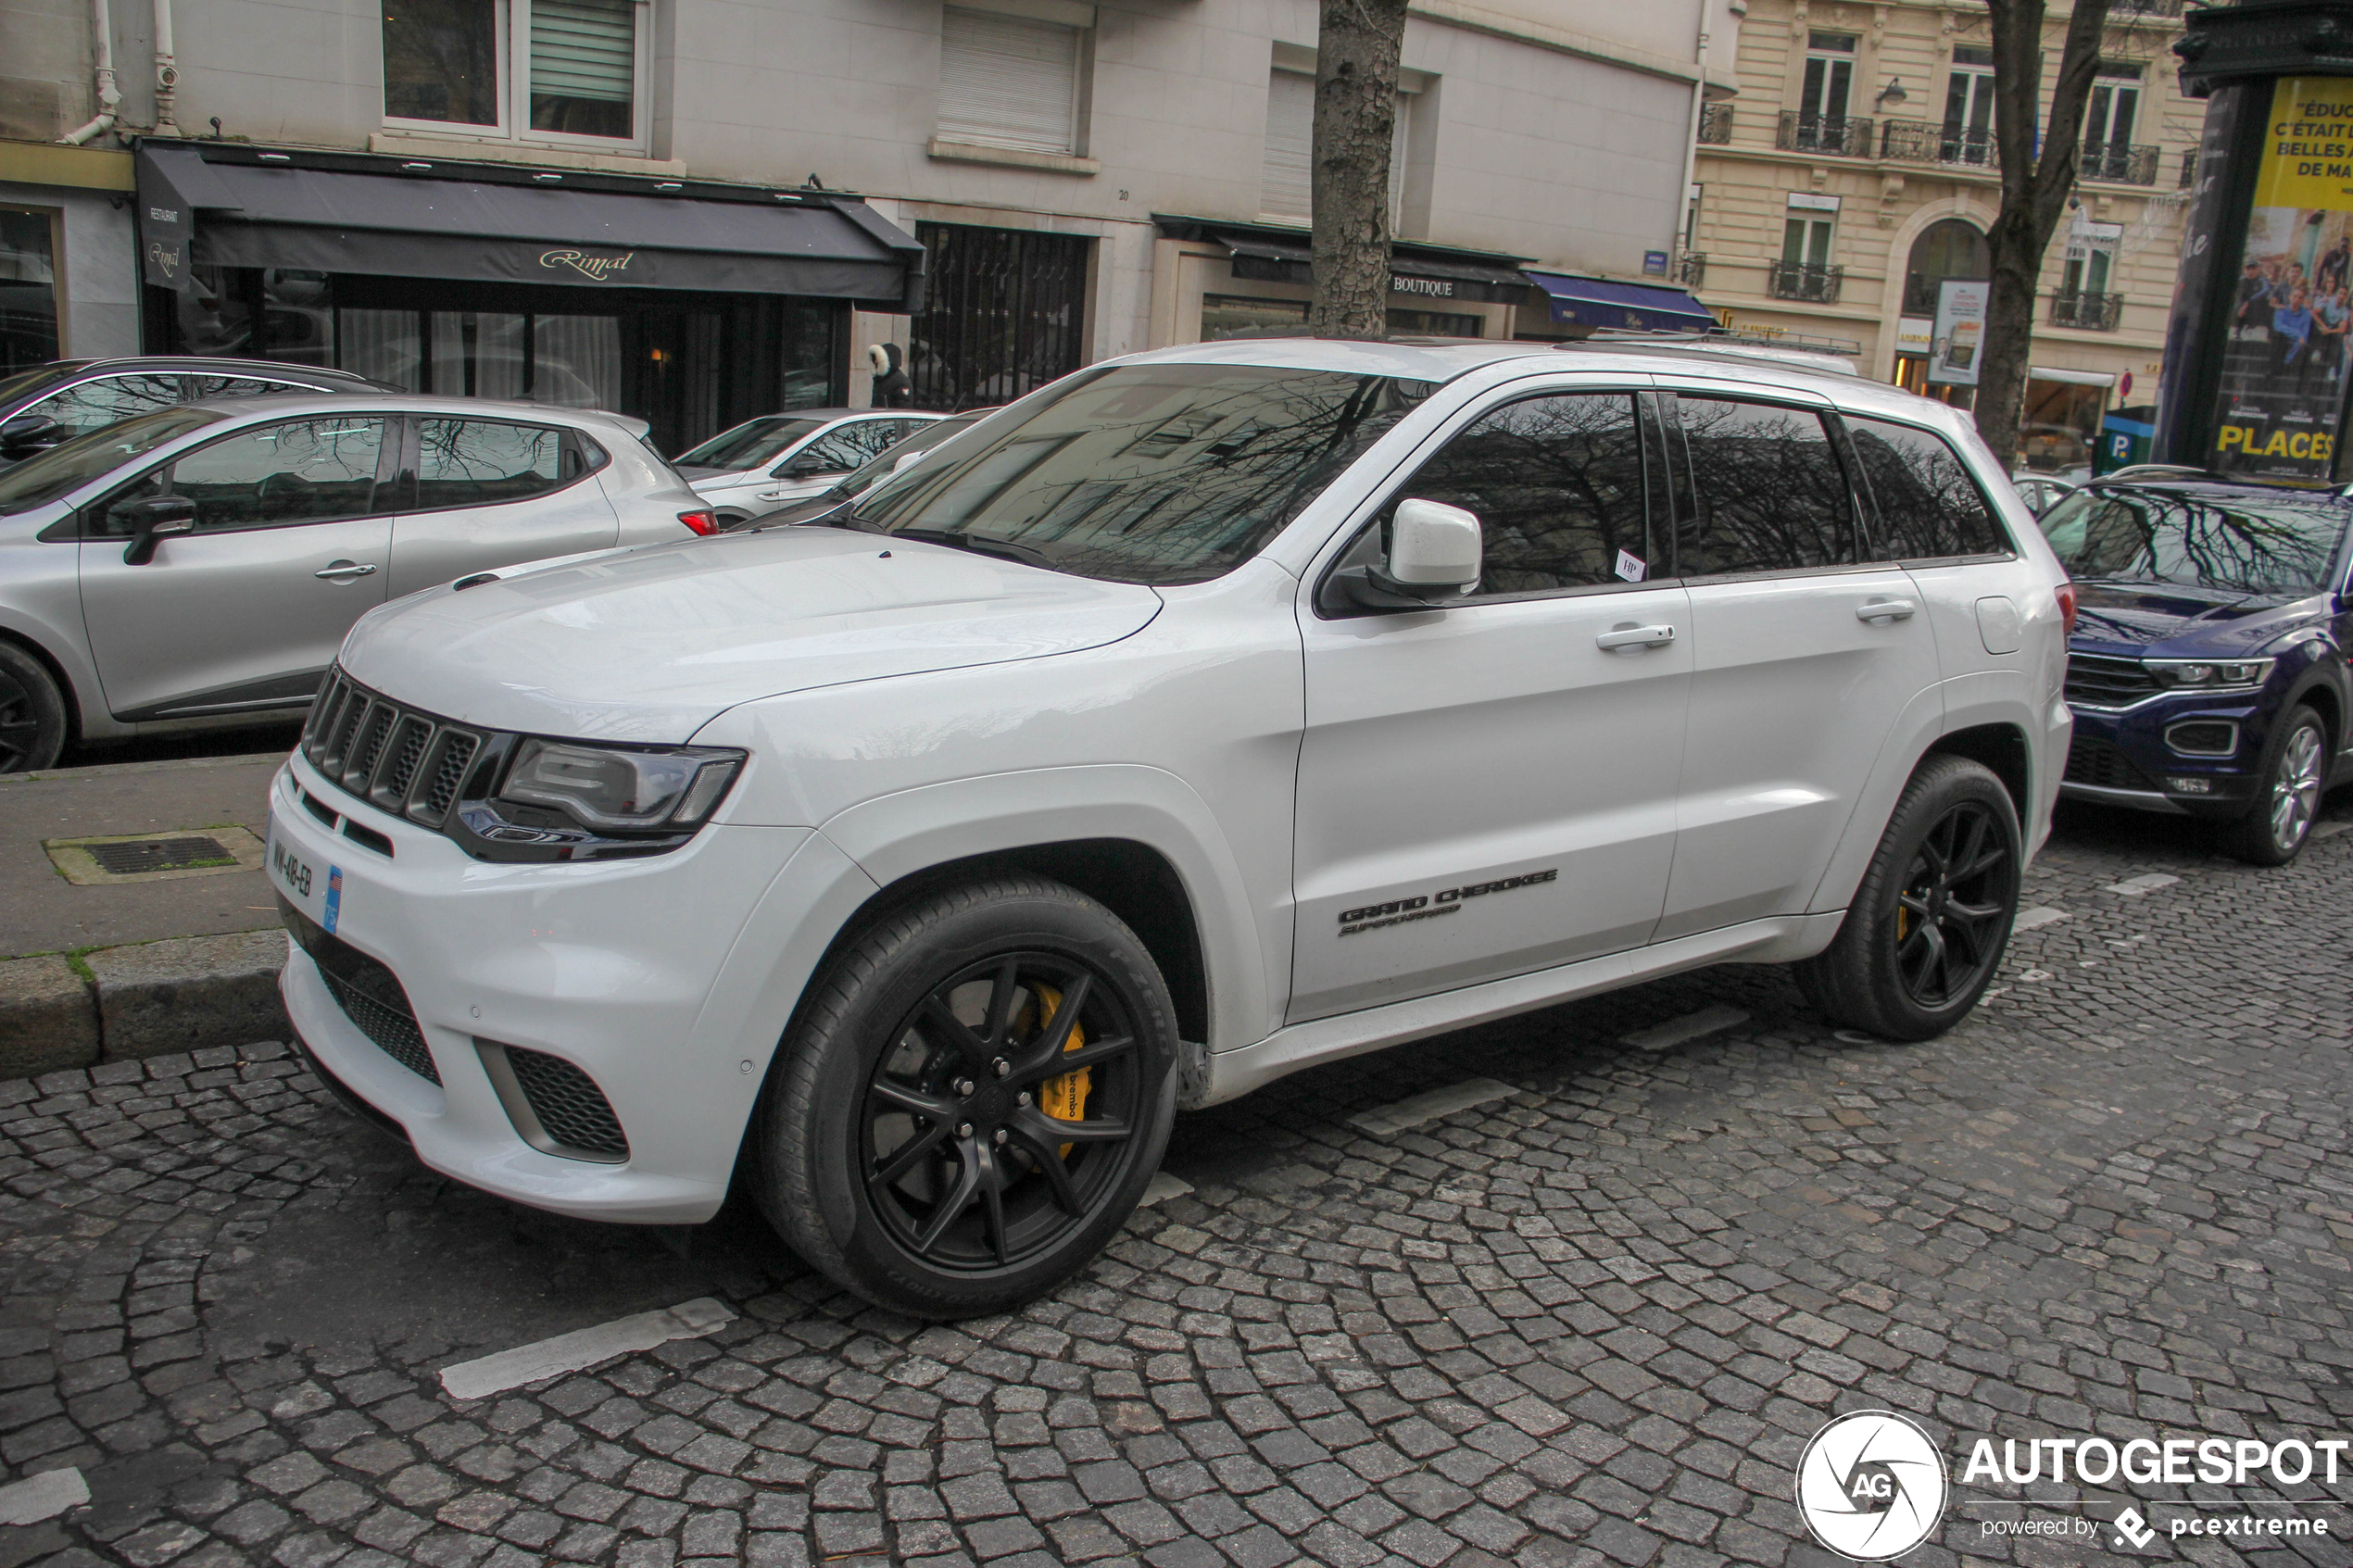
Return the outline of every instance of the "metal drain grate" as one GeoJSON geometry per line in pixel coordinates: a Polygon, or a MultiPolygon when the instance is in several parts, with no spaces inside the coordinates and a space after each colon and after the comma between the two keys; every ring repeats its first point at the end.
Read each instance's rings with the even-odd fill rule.
{"type": "Polygon", "coordinates": [[[90,844],[84,847],[102,871],[114,876],[234,865],[238,862],[232,851],[212,836],[185,836],[90,844]]]}

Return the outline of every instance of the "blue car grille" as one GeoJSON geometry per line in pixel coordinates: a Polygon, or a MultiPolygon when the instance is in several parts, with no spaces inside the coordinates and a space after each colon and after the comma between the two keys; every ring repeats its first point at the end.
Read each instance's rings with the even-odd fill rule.
{"type": "Polygon", "coordinates": [[[2158,692],[2159,686],[2144,665],[2136,659],[2070,652],[2065,681],[2065,698],[2070,705],[2108,709],[2125,708],[2158,692]]]}

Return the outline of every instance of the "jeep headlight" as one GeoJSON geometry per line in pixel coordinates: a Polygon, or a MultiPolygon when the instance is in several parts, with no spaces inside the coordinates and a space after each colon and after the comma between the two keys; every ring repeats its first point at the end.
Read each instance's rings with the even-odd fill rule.
{"type": "Polygon", "coordinates": [[[528,738],[520,743],[496,797],[502,801],[559,809],[590,830],[608,833],[691,829],[705,822],[725,795],[748,754],[740,750],[711,747],[620,748],[528,738]]]}
{"type": "Polygon", "coordinates": [[[2169,690],[2208,691],[2243,690],[2260,686],[2268,677],[2275,661],[2271,657],[2254,659],[2209,660],[2151,659],[2141,661],[2159,686],[2169,690]]]}

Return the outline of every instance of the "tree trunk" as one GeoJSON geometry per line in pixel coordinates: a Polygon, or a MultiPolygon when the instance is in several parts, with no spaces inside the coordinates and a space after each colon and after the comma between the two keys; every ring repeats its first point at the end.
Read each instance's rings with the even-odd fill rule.
{"type": "Polygon", "coordinates": [[[1974,405],[1977,431],[2007,470],[2016,466],[2022,408],[2031,363],[2037,282],[2046,250],[2075,185],[2083,118],[2095,74],[2109,0],[2075,0],[2045,126],[2038,125],[2045,0],[1987,0],[1995,79],[1995,132],[2002,180],[2002,207],[1989,238],[1992,272],[1983,351],[1974,405]]]}
{"type": "Polygon", "coordinates": [[[1378,339],[1387,336],[1390,233],[1389,194],[1400,58],[1407,0],[1321,0],[1311,167],[1313,301],[1308,330],[1317,337],[1378,339]]]}

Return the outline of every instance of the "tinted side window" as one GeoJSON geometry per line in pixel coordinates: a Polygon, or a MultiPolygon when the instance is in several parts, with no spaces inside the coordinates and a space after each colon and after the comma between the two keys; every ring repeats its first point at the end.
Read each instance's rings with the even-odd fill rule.
{"type": "MultiPolygon", "coordinates": [[[[169,469],[151,475],[114,502],[157,494],[177,495],[195,502],[198,531],[294,525],[367,516],[373,510],[375,482],[386,420],[380,418],[321,418],[248,430],[180,457],[169,469]]],[[[108,532],[124,531],[109,518],[108,532]]]]}
{"type": "Polygon", "coordinates": [[[132,416],[176,405],[181,399],[181,378],[175,375],[126,375],[103,377],[57,392],[22,411],[53,417],[75,434],[104,429],[132,416]]]}
{"type": "Polygon", "coordinates": [[[1643,447],[1629,394],[1574,394],[1528,398],[1491,410],[1451,439],[1399,494],[1463,507],[1480,517],[1484,540],[1485,569],[1479,591],[1482,597],[1618,583],[1621,550],[1648,571],[1643,447]]]}
{"type": "Polygon", "coordinates": [[[1893,560],[1922,559],[2010,552],[2012,546],[1994,512],[1957,453],[1942,437],[1922,429],[1872,420],[1850,418],[1846,421],[1865,483],[1875,502],[1877,520],[1870,548],[1871,558],[1893,560]]]}
{"type": "Polygon", "coordinates": [[[552,428],[490,420],[427,420],[421,421],[416,505],[419,509],[501,504],[544,494],[563,485],[579,466],[564,462],[563,433],[552,428]]]}
{"type": "Polygon", "coordinates": [[[1693,480],[1697,517],[1680,554],[1679,570],[1685,575],[1805,570],[1848,562],[1854,558],[1852,502],[1846,480],[1819,416],[1810,410],[1757,403],[1685,396],[1677,398],[1693,480]]]}

